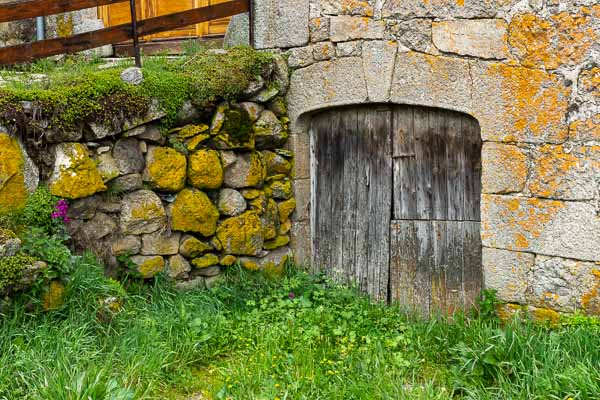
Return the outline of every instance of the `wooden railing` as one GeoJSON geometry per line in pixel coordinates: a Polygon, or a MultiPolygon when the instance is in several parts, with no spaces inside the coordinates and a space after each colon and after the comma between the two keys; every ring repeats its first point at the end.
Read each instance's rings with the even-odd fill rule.
{"type": "Polygon", "coordinates": [[[68,54],[129,40],[133,40],[136,59],[136,64],[140,66],[138,37],[146,36],[179,28],[247,12],[251,12],[251,0],[235,0],[206,7],[197,8],[153,18],[137,20],[135,0],[30,0],[18,2],[0,4],[0,23],[50,15],[100,6],[129,1],[132,18],[131,23],[119,25],[62,38],[50,39],[24,44],[0,48],[0,65],[9,65],[33,61],[38,59],[61,54],[68,54]]]}

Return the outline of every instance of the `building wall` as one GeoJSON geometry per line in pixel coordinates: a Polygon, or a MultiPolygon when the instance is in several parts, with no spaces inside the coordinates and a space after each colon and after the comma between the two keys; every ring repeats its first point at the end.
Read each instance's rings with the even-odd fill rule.
{"type": "Polygon", "coordinates": [[[292,71],[288,102],[292,133],[289,144],[296,154],[294,186],[298,203],[292,231],[296,258],[310,264],[310,164],[308,131],[311,112],[333,106],[370,103],[395,103],[439,107],[468,113],[479,121],[483,138],[482,221],[483,260],[486,286],[497,290],[500,298],[517,306],[529,305],[533,310],[571,312],[578,310],[600,315],[600,7],[595,0],[299,0],[284,1],[256,0],[256,47],[278,49],[288,54],[292,71]]]}

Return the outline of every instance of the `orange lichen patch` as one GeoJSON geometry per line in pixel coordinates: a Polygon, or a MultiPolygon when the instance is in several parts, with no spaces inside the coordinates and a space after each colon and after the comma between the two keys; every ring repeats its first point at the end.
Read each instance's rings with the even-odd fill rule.
{"type": "Polygon", "coordinates": [[[593,45],[598,39],[592,25],[591,9],[583,7],[578,12],[573,14],[565,12],[547,18],[543,18],[530,13],[518,15],[512,20],[509,29],[509,42],[517,50],[522,66],[538,68],[555,69],[563,65],[574,65],[583,61],[593,45]]]}
{"type": "Polygon", "coordinates": [[[600,270],[592,269],[592,275],[594,275],[595,283],[591,290],[584,294],[581,299],[581,304],[584,310],[589,314],[600,315],[600,270]]]}
{"type": "Polygon", "coordinates": [[[574,140],[600,140],[600,114],[596,114],[596,115],[586,120],[580,121],[580,120],[572,122],[569,128],[569,137],[574,140]]]}
{"type": "Polygon", "coordinates": [[[344,14],[359,15],[363,15],[369,17],[373,17],[374,13],[373,7],[369,5],[368,1],[360,0],[341,0],[341,13],[344,14]]]}
{"type": "Polygon", "coordinates": [[[600,99],[600,67],[595,67],[589,70],[583,70],[579,77],[579,91],[586,93],[590,93],[594,98],[600,99]]]}
{"type": "MultiPolygon", "coordinates": [[[[524,133],[529,137],[561,142],[567,139],[568,132],[565,120],[568,107],[569,89],[554,75],[542,71],[516,67],[511,67],[501,64],[492,64],[488,69],[488,73],[492,78],[501,77],[502,93],[505,115],[497,117],[510,121],[515,131],[524,133]]],[[[506,141],[506,137],[502,137],[503,141],[506,141]]]]}
{"type": "MultiPolygon", "coordinates": [[[[532,176],[529,188],[532,194],[541,197],[552,197],[556,198],[569,193],[576,189],[578,185],[586,186],[588,182],[586,175],[592,177],[591,173],[585,175],[585,170],[600,171],[600,146],[586,146],[571,148],[565,150],[564,146],[546,145],[538,149],[539,152],[534,164],[532,176]]],[[[593,181],[588,183],[593,185],[593,181]]]]}
{"type": "Polygon", "coordinates": [[[516,304],[506,303],[508,304],[501,304],[496,306],[496,312],[499,318],[503,321],[508,321],[514,318],[514,316],[523,313],[526,309],[526,307],[516,304]]]}
{"type": "Polygon", "coordinates": [[[496,143],[485,143],[482,155],[483,170],[482,179],[482,184],[484,193],[510,193],[523,191],[528,175],[527,156],[519,146],[496,143]]]}
{"type": "Polygon", "coordinates": [[[0,213],[14,211],[23,207],[27,198],[27,191],[24,178],[24,161],[19,144],[16,139],[6,134],[0,133],[0,213]]]}
{"type": "Polygon", "coordinates": [[[482,240],[493,240],[499,230],[505,234],[512,235],[511,243],[507,246],[509,250],[517,250],[524,251],[529,250],[532,241],[540,237],[544,231],[547,224],[553,220],[559,211],[565,207],[564,202],[549,200],[543,200],[535,198],[521,198],[502,196],[482,195],[482,214],[488,216],[482,224],[482,240]],[[493,227],[490,223],[490,218],[494,222],[493,227]]]}

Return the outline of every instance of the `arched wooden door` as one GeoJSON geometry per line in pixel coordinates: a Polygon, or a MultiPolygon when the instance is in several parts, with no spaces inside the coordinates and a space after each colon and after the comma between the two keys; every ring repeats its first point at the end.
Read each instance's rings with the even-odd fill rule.
{"type": "Polygon", "coordinates": [[[378,300],[397,302],[430,313],[440,311],[448,312],[471,306],[482,287],[480,224],[481,139],[477,121],[466,115],[450,111],[412,106],[363,106],[328,110],[314,116],[311,129],[313,173],[312,211],[314,263],[335,277],[358,284],[360,288],[378,300]]]}

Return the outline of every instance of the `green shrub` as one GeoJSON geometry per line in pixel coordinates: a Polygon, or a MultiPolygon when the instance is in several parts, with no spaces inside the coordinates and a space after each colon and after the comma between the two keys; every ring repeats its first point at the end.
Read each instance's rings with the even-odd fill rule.
{"type": "Polygon", "coordinates": [[[18,283],[22,276],[24,269],[36,262],[36,259],[30,256],[23,254],[19,254],[9,257],[4,257],[0,258],[0,292],[8,287],[18,283]]]}
{"type": "Polygon", "coordinates": [[[23,209],[12,216],[13,224],[17,225],[23,230],[32,227],[38,228],[50,235],[59,233],[63,231],[63,224],[61,220],[52,218],[52,214],[55,210],[56,205],[59,200],[59,198],[51,194],[47,187],[41,186],[29,196],[23,209]]]}
{"type": "Polygon", "coordinates": [[[48,280],[59,278],[64,278],[70,275],[73,270],[73,256],[70,250],[64,243],[64,237],[57,235],[48,235],[42,228],[36,227],[30,227],[23,236],[23,242],[22,251],[38,259],[48,263],[48,269],[46,270],[45,279],[48,280]]]}

